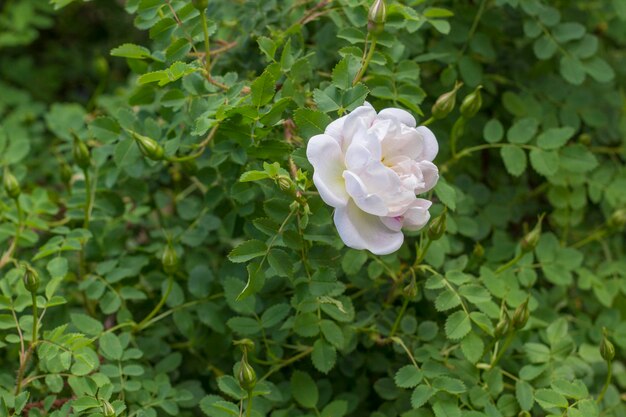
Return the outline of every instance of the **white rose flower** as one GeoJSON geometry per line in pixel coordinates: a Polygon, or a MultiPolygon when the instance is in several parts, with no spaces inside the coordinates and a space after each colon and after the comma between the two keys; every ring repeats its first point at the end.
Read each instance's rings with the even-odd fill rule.
{"type": "Polygon", "coordinates": [[[395,108],[384,109],[378,115],[369,102],[349,114],[334,121],[326,128],[325,133],[312,137],[307,144],[307,157],[314,168],[313,180],[322,199],[329,205],[335,208],[334,221],[341,238],[346,245],[355,249],[366,249],[377,255],[389,254],[401,248],[404,237],[402,230],[420,230],[428,221],[431,202],[416,196],[432,189],[438,180],[438,169],[432,162],[438,151],[438,143],[433,133],[424,126],[416,127],[416,121],[408,112],[395,108]]]}

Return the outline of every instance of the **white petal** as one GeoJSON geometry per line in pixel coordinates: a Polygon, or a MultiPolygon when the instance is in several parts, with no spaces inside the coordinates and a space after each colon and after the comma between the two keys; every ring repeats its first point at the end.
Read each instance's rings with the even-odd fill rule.
{"type": "Polygon", "coordinates": [[[424,126],[420,126],[416,129],[422,134],[424,142],[422,155],[420,159],[422,160],[433,161],[437,154],[439,149],[437,140],[435,136],[432,131],[428,128],[424,126]]]}
{"type": "Polygon", "coordinates": [[[386,161],[393,158],[401,156],[405,156],[414,160],[421,157],[424,153],[425,145],[422,134],[417,129],[404,126],[400,126],[400,129],[397,130],[394,135],[390,135],[384,138],[381,144],[382,150],[382,154],[386,161]]]}
{"type": "Polygon", "coordinates": [[[396,251],[401,247],[404,237],[402,232],[390,230],[381,221],[379,217],[368,214],[359,209],[353,202],[349,202],[345,207],[337,208],[334,215],[334,221],[340,236],[344,243],[348,246],[355,249],[366,249],[377,255],[384,255],[392,253],[396,251]]]}
{"type": "Polygon", "coordinates": [[[349,171],[344,171],[343,176],[344,176],[346,189],[348,193],[352,198],[357,206],[362,210],[370,214],[378,216],[386,216],[388,212],[387,204],[379,195],[368,192],[368,189],[358,176],[349,171]]]}
{"type": "Polygon", "coordinates": [[[428,222],[430,218],[430,214],[428,210],[432,204],[430,201],[423,199],[416,199],[412,206],[406,211],[404,215],[404,219],[403,228],[407,230],[414,231],[422,229],[428,222]]]}
{"type": "Polygon", "coordinates": [[[424,181],[424,185],[423,189],[416,190],[416,194],[420,194],[428,191],[432,189],[436,184],[439,178],[438,168],[432,162],[426,161],[422,161],[417,163],[422,173],[424,181]]]}
{"type": "Polygon", "coordinates": [[[342,144],[343,140],[343,126],[345,122],[347,115],[331,122],[326,128],[324,133],[335,138],[340,145],[342,144]]]}
{"type": "Polygon", "coordinates": [[[388,217],[380,217],[381,222],[387,227],[392,230],[395,231],[401,231],[403,224],[404,221],[402,216],[398,216],[392,217],[386,216],[388,217]]]}
{"type": "Polygon", "coordinates": [[[396,108],[388,108],[380,111],[377,117],[387,119],[393,119],[398,121],[410,127],[416,127],[416,121],[414,117],[408,112],[402,109],[396,108]]]}
{"type": "Polygon", "coordinates": [[[358,107],[346,116],[343,126],[343,131],[342,129],[343,136],[342,149],[345,151],[352,141],[357,135],[362,135],[366,134],[372,123],[375,119],[376,113],[372,106],[367,103],[365,105],[358,107]]]}
{"type": "Polygon", "coordinates": [[[314,168],[313,180],[322,198],[329,206],[336,207],[344,206],[349,199],[342,174],[345,169],[343,154],[339,145],[333,137],[325,134],[313,136],[309,141],[307,147],[307,158],[314,168]]]}

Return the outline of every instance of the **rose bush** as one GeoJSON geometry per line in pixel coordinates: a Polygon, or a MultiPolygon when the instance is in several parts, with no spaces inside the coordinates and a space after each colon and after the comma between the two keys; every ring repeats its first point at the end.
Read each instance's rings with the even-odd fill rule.
{"type": "Polygon", "coordinates": [[[334,121],[327,126],[324,133],[310,138],[307,147],[307,156],[314,168],[313,180],[323,200],[334,209],[334,221],[341,238],[347,246],[356,249],[366,249],[375,254],[382,255],[394,252],[401,247],[404,237],[402,230],[419,231],[428,221],[431,202],[415,195],[426,193],[434,187],[438,178],[438,168],[432,163],[438,151],[438,143],[432,131],[424,126],[416,127],[416,119],[406,111],[398,108],[387,108],[378,113],[367,103],[349,114],[334,121]]]}

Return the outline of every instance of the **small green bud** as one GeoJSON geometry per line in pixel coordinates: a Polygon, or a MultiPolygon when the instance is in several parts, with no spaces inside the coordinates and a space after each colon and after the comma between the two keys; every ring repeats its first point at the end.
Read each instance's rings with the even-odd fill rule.
{"type": "Polygon", "coordinates": [[[208,0],[192,0],[193,5],[198,11],[202,11],[206,9],[208,6],[208,0]]]}
{"type": "Polygon", "coordinates": [[[116,415],[115,409],[113,407],[108,401],[104,400],[102,400],[102,405],[101,407],[103,416],[106,417],[115,417],[116,415]]]}
{"type": "Polygon", "coordinates": [[[178,265],[179,261],[175,249],[169,243],[163,251],[162,259],[162,263],[164,271],[169,275],[173,275],[177,270],[178,265]]]}
{"type": "Polygon", "coordinates": [[[410,299],[414,299],[418,296],[419,291],[418,287],[415,281],[415,279],[412,279],[408,285],[406,285],[403,289],[404,296],[410,299]]]}
{"type": "Polygon", "coordinates": [[[531,417],[531,414],[527,411],[520,411],[518,415],[518,417],[531,417]]]}
{"type": "Polygon", "coordinates": [[[71,180],[73,173],[71,168],[68,164],[64,163],[62,163],[60,167],[60,172],[61,180],[62,180],[64,184],[69,184],[71,180]]]}
{"type": "Polygon", "coordinates": [[[625,224],[626,226],[626,208],[621,208],[612,213],[610,217],[607,222],[607,225],[612,228],[621,229],[625,224]]]}
{"type": "Polygon", "coordinates": [[[239,383],[242,388],[249,393],[253,390],[255,386],[257,381],[257,377],[255,372],[251,365],[250,366],[248,362],[245,354],[241,362],[238,377],[239,383]]]}
{"type": "Polygon", "coordinates": [[[536,247],[539,240],[541,236],[542,228],[542,222],[545,214],[541,214],[539,218],[537,223],[534,228],[523,237],[520,243],[521,249],[523,253],[527,253],[532,251],[536,247]]]}
{"type": "Polygon", "coordinates": [[[18,198],[21,193],[21,189],[18,181],[14,175],[10,171],[7,166],[4,171],[3,180],[3,185],[5,190],[9,197],[15,200],[18,198]]]}
{"type": "Polygon", "coordinates": [[[90,167],[91,161],[89,149],[86,144],[82,141],[75,135],[73,145],[73,155],[74,161],[80,168],[84,170],[90,167]]]}
{"type": "Polygon", "coordinates": [[[429,228],[427,234],[430,240],[434,241],[440,239],[446,231],[446,210],[440,215],[434,219],[429,228]]]}
{"type": "Polygon", "coordinates": [[[482,99],[481,92],[482,86],[479,85],[474,91],[465,97],[460,107],[460,112],[464,118],[469,119],[475,116],[480,109],[482,105],[482,99]]]}
{"type": "Polygon", "coordinates": [[[93,67],[95,71],[99,78],[103,79],[104,78],[108,75],[109,71],[109,66],[107,61],[104,57],[100,56],[96,57],[93,63],[93,67]]]}
{"type": "Polygon", "coordinates": [[[164,149],[153,139],[146,136],[141,135],[135,132],[131,132],[133,138],[136,142],[142,154],[148,158],[156,161],[164,159],[164,149]]]}
{"type": "Polygon", "coordinates": [[[610,362],[614,359],[615,355],[615,348],[613,344],[609,339],[607,329],[603,327],[603,337],[600,346],[600,352],[602,357],[605,361],[610,362]]]}
{"type": "Polygon", "coordinates": [[[277,180],[279,186],[283,191],[287,191],[291,190],[294,186],[293,182],[290,178],[283,176],[279,176],[277,180]]]}
{"type": "Polygon", "coordinates": [[[473,254],[476,258],[480,258],[484,257],[485,251],[483,246],[478,242],[474,245],[473,254]]]}
{"type": "Polygon", "coordinates": [[[32,293],[36,293],[37,289],[39,288],[40,282],[39,275],[37,271],[28,264],[24,264],[25,272],[24,270],[23,281],[24,285],[27,290],[32,293]]]}
{"type": "Polygon", "coordinates": [[[504,335],[508,333],[510,329],[510,321],[508,316],[509,315],[505,313],[505,314],[497,325],[494,331],[494,335],[496,339],[501,339],[504,335]]]}
{"type": "Polygon", "coordinates": [[[526,324],[529,318],[528,299],[526,299],[525,302],[518,306],[515,311],[512,318],[511,323],[512,327],[518,330],[523,328],[526,324]]]}
{"type": "Polygon", "coordinates": [[[440,95],[431,109],[432,117],[436,119],[441,119],[445,118],[448,114],[452,112],[455,106],[456,102],[456,98],[457,92],[464,83],[456,81],[454,89],[441,95],[440,95]]]}
{"type": "Polygon", "coordinates": [[[384,25],[386,21],[386,6],[384,0],[375,0],[369,10],[368,17],[368,32],[375,36],[383,33],[384,29],[384,25]]]}
{"type": "Polygon", "coordinates": [[[583,133],[579,135],[578,140],[580,144],[587,146],[591,145],[592,139],[591,135],[588,133],[583,133]]]}

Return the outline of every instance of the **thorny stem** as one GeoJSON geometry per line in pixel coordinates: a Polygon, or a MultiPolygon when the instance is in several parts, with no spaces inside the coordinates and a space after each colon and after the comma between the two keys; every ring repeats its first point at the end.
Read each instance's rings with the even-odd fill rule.
{"type": "Polygon", "coordinates": [[[139,331],[158,313],[165,303],[171,292],[173,285],[174,277],[173,279],[173,274],[168,274],[168,285],[166,290],[159,302],[149,314],[135,327],[135,331],[139,331]]]}

